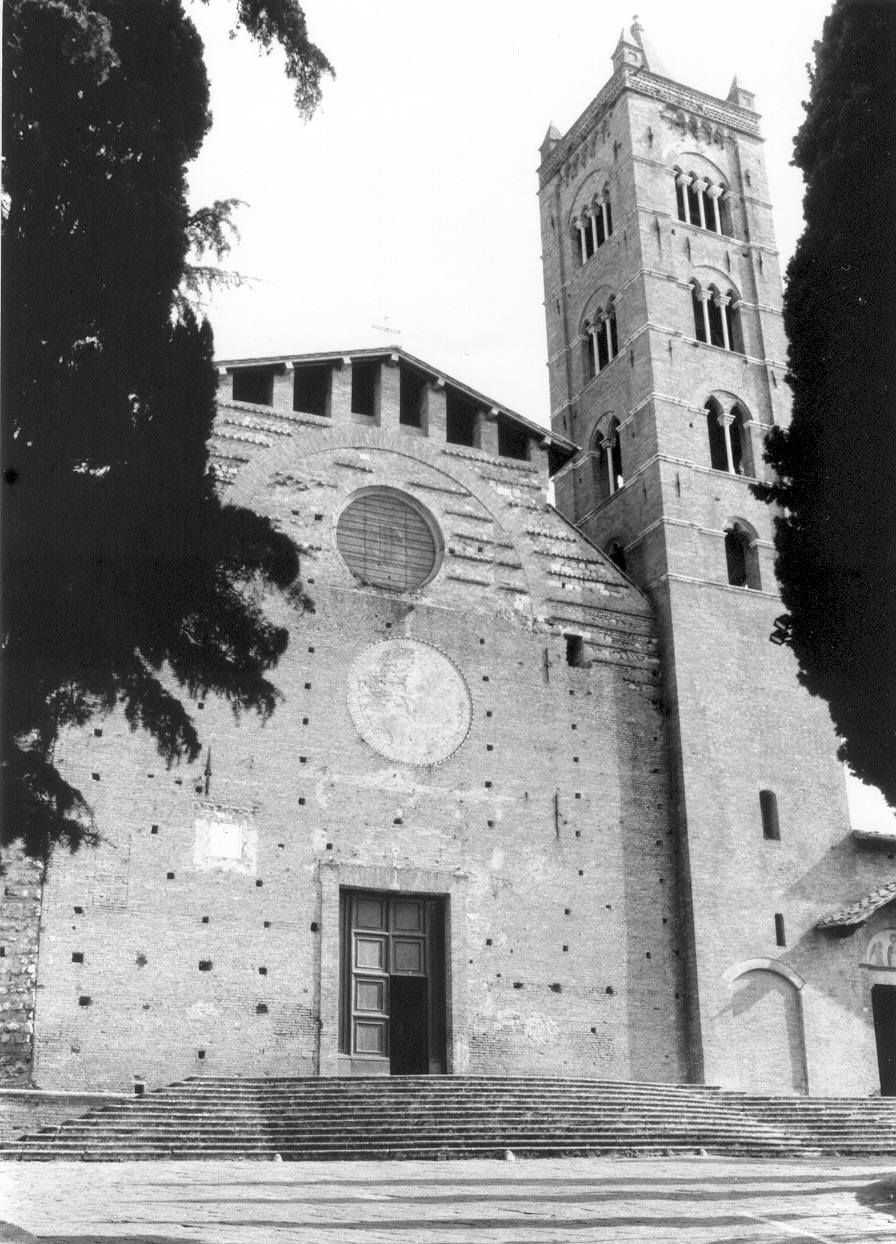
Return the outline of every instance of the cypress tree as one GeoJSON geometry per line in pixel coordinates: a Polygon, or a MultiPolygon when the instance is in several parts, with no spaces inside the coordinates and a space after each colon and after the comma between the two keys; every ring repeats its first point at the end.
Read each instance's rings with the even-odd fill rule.
{"type": "MultiPolygon", "coordinates": [[[[181,694],[224,696],[237,711],[273,712],[278,694],[268,675],[286,648],[287,632],[264,615],[265,593],[284,590],[301,607],[297,549],[268,520],[221,501],[209,469],[207,445],[214,417],[216,381],[211,328],[185,305],[180,291],[196,226],[186,199],[186,164],[197,155],[211,120],[201,40],[178,0],[6,0],[4,17],[3,458],[3,831],[5,840],[21,839],[28,854],[45,860],[57,842],[73,848],[95,837],[88,800],[57,769],[53,752],[61,732],[120,706],[132,728],[148,730],[167,764],[198,756],[201,740],[181,694]]],[[[307,38],[302,11],[293,0],[239,0],[238,15],[265,46],[284,41],[300,108],[310,115],[329,65],[307,38]]],[[[227,210],[226,202],[203,214],[205,234],[216,229],[227,210]]]]}
{"type": "Polygon", "coordinates": [[[757,495],[784,508],[776,523],[776,567],[786,608],[772,639],[789,644],[798,658],[800,682],[827,701],[836,730],[844,741],[839,754],[860,778],[879,787],[891,805],[896,805],[896,344],[892,303],[896,282],[896,6],[889,0],[837,0],[818,41],[806,117],[795,140],[794,163],[803,170],[805,229],[788,269],[784,311],[789,342],[789,382],[793,391],[793,417],[789,430],[775,429],[767,444],[766,460],[777,470],[778,482],[756,488],[757,495]]]}

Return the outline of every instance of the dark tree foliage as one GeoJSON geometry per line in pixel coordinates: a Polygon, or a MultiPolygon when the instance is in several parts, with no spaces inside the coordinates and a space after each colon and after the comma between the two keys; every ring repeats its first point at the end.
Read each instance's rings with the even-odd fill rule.
{"type": "MultiPolygon", "coordinates": [[[[201,39],[176,0],[5,0],[3,308],[3,832],[5,840],[21,839],[29,855],[45,860],[54,844],[96,840],[89,803],[54,764],[59,733],[120,706],[132,728],[148,730],[167,764],[199,755],[201,740],[178,691],[226,696],[234,710],[271,714],[278,696],[267,675],[287,646],[287,631],[267,620],[262,607],[265,588],[282,589],[300,606],[297,550],[268,520],[219,500],[207,464],[216,388],[211,329],[185,306],[179,288],[189,273],[189,246],[222,254],[229,202],[189,214],[184,167],[197,154],[211,120],[201,39]]],[[[306,37],[303,14],[294,1],[239,4],[239,15],[263,43],[284,40],[301,107],[310,113],[328,63],[306,37]]]]}
{"type": "Polygon", "coordinates": [[[788,270],[784,323],[790,340],[789,380],[794,396],[792,425],[771,435],[765,459],[777,470],[779,482],[755,489],[762,498],[785,508],[776,522],[777,571],[787,611],[772,638],[790,644],[799,662],[799,678],[811,693],[825,698],[843,744],[840,753],[860,778],[880,788],[890,804],[896,806],[896,344],[893,301],[896,290],[896,5],[890,0],[837,0],[817,46],[807,115],[795,141],[795,164],[804,171],[806,227],[788,270]]]}

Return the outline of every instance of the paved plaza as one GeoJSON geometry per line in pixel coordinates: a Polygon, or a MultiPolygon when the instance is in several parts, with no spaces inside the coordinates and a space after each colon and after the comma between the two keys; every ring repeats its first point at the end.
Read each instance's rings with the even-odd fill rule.
{"type": "Polygon", "coordinates": [[[311,1163],[195,1162],[2,1164],[0,1168],[0,1241],[40,1240],[57,1244],[268,1244],[568,1244],[680,1243],[685,1244],[865,1244],[896,1239],[896,1170],[887,1160],[809,1160],[781,1162],[693,1157],[670,1159],[588,1159],[497,1161],[311,1163]]]}

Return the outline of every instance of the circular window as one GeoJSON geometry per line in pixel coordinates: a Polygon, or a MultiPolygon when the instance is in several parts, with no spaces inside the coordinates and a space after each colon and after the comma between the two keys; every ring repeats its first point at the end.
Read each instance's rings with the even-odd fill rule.
{"type": "Polygon", "coordinates": [[[432,576],[436,568],[439,550],[435,526],[416,503],[401,494],[386,489],[369,491],[355,498],[343,510],[338,519],[336,534],[338,550],[352,571],[365,583],[398,591],[412,590],[423,586],[432,576]]]}

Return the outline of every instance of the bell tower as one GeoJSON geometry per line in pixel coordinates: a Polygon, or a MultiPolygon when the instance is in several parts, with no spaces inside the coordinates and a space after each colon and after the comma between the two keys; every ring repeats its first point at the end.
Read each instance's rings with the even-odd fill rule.
{"type": "Polygon", "coordinates": [[[857,868],[836,741],[825,706],[799,687],[791,653],[768,642],[781,605],[773,572],[773,514],[749,490],[768,470],[762,459],[766,433],[789,419],[781,282],[755,97],[735,78],[726,99],[717,98],[676,83],[649,44],[637,19],[613,52],[613,75],[564,136],[552,125],[541,147],[540,196],[552,425],[581,449],[555,479],[557,508],[627,573],[654,604],[662,642],[678,851],[692,1074],[695,1081],[780,1092],[836,1092],[838,1007],[828,986],[837,951],[815,927],[819,917],[841,899],[857,868]],[[780,1000],[739,1004],[750,990],[769,998],[780,985],[780,1000]]]}

